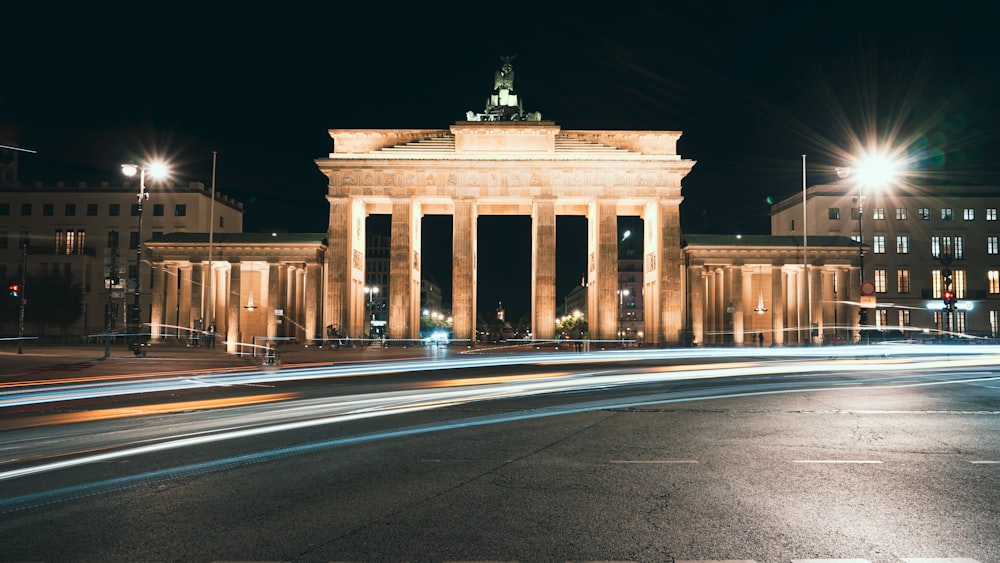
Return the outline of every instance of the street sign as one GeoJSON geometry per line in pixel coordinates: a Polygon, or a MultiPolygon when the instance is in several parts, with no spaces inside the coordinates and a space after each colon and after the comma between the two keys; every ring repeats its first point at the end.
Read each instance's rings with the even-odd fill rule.
{"type": "Polygon", "coordinates": [[[860,307],[868,309],[876,308],[877,303],[875,295],[862,295],[860,301],[860,307]]]}
{"type": "Polygon", "coordinates": [[[122,291],[111,291],[110,294],[111,294],[111,298],[116,299],[124,298],[124,292],[122,291]]]}
{"type": "Polygon", "coordinates": [[[866,281],[861,284],[861,296],[873,296],[875,293],[875,284],[870,281],[866,281]]]}

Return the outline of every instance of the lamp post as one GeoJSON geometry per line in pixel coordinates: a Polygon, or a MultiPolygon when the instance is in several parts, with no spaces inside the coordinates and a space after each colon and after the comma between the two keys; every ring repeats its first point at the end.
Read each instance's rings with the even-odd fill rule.
{"type": "Polygon", "coordinates": [[[141,165],[131,164],[122,164],[121,168],[124,175],[131,178],[138,172],[139,176],[139,190],[137,194],[137,229],[136,252],[136,276],[134,290],[134,301],[128,317],[129,333],[134,336],[134,343],[141,343],[141,337],[138,332],[140,328],[139,318],[141,309],[140,305],[141,285],[140,265],[142,260],[142,224],[143,202],[149,198],[145,183],[147,170],[154,179],[165,177],[167,173],[167,168],[165,164],[157,161],[141,165]]]}
{"type": "Polygon", "coordinates": [[[807,196],[806,161],[806,154],[802,154],[802,189],[803,215],[802,219],[803,237],[803,273],[805,277],[807,321],[807,327],[806,342],[811,344],[812,334],[812,314],[811,305],[812,301],[811,296],[811,282],[809,270],[808,247],[807,196]]]}
{"type": "MultiPolygon", "coordinates": [[[[857,162],[855,166],[836,169],[837,176],[843,179],[854,175],[857,179],[857,189],[859,237],[858,243],[859,249],[859,290],[865,285],[863,221],[864,195],[865,188],[872,189],[880,189],[894,181],[898,173],[899,165],[896,161],[883,153],[876,152],[868,154],[857,162]]],[[[861,303],[859,297],[859,340],[863,338],[861,332],[868,323],[868,313],[866,305],[861,303]]]]}
{"type": "Polygon", "coordinates": [[[625,336],[624,325],[624,315],[623,310],[624,298],[628,296],[630,292],[628,289],[622,289],[618,291],[619,301],[619,327],[618,331],[623,347],[624,345],[625,336]]]}
{"type": "Polygon", "coordinates": [[[379,292],[379,286],[366,286],[364,289],[364,293],[368,296],[367,307],[367,314],[369,326],[369,335],[373,335],[374,327],[372,323],[375,319],[375,314],[373,311],[373,303],[376,296],[379,292]]]}

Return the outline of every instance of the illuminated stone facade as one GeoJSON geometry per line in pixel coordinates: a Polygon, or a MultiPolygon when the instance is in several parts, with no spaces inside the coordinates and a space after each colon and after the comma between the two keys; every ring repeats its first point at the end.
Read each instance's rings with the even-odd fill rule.
{"type": "Polygon", "coordinates": [[[555,275],[555,222],[558,215],[575,215],[588,217],[588,322],[593,338],[614,339],[618,328],[618,265],[617,216],[639,216],[644,220],[643,249],[644,334],[648,343],[672,343],[680,341],[684,327],[679,212],[682,181],[695,163],[676,154],[679,131],[565,131],[553,122],[502,121],[498,122],[459,122],[443,130],[330,130],[335,152],[315,162],[329,180],[330,219],[329,223],[324,323],[345,327],[352,333],[364,331],[365,219],[369,214],[391,214],[391,239],[388,338],[418,338],[421,254],[434,249],[421,249],[421,217],[425,214],[453,215],[453,255],[452,296],[453,338],[473,342],[476,314],[477,217],[484,215],[527,215],[532,217],[532,326],[536,338],[553,338],[556,314],[555,275]]]}

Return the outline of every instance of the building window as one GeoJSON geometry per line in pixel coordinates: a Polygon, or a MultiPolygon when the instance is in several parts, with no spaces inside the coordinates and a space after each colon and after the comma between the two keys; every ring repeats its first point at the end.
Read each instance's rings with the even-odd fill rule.
{"type": "Polygon", "coordinates": [[[876,293],[886,293],[886,269],[882,268],[875,268],[874,273],[875,289],[876,293]]]}
{"type": "Polygon", "coordinates": [[[138,203],[134,203],[136,204],[131,204],[130,213],[131,216],[139,216],[139,209],[140,207],[138,203]]]}
{"type": "Polygon", "coordinates": [[[0,216],[9,216],[10,214],[10,204],[8,203],[0,203],[0,216]]]}
{"type": "Polygon", "coordinates": [[[990,310],[989,315],[990,329],[990,333],[992,338],[997,338],[998,334],[998,325],[1000,325],[1000,311],[994,310],[990,310]]]}
{"type": "Polygon", "coordinates": [[[960,236],[942,236],[936,235],[931,237],[931,253],[933,258],[940,258],[942,254],[949,254],[956,259],[964,259],[964,237],[960,236]]]}
{"type": "Polygon", "coordinates": [[[88,203],[86,207],[86,212],[87,216],[98,216],[98,204],[94,203],[88,203]]]}
{"type": "Polygon", "coordinates": [[[20,216],[32,216],[32,203],[22,203],[20,209],[20,216]]]}
{"type": "Polygon", "coordinates": [[[139,248],[139,233],[135,231],[131,231],[129,239],[129,249],[135,249],[139,248]]]}
{"type": "Polygon", "coordinates": [[[908,235],[897,235],[896,240],[896,250],[897,254],[908,254],[909,250],[909,239],[908,235]]]}
{"type": "Polygon", "coordinates": [[[997,221],[997,208],[988,208],[985,215],[986,215],[985,219],[988,221],[997,221]]]}
{"type": "Polygon", "coordinates": [[[898,220],[906,220],[907,218],[907,209],[905,208],[896,208],[895,213],[897,221],[898,220]]]}
{"type": "Polygon", "coordinates": [[[860,235],[857,233],[855,233],[850,236],[851,240],[855,242],[860,244],[861,242],[860,235]]]}
{"type": "Polygon", "coordinates": [[[962,299],[966,298],[967,287],[966,270],[953,270],[953,289],[955,293],[955,298],[962,299]]]}
{"type": "Polygon", "coordinates": [[[929,208],[919,208],[918,211],[918,215],[921,220],[929,220],[930,218],[930,212],[929,208]]]}
{"type": "Polygon", "coordinates": [[[833,220],[840,220],[840,209],[838,208],[829,208],[828,211],[828,219],[833,220]]]}
{"type": "Polygon", "coordinates": [[[120,243],[119,242],[119,234],[117,230],[112,230],[108,232],[107,243],[107,248],[118,248],[120,243]]]}
{"type": "MultiPolygon", "coordinates": [[[[8,249],[8,233],[5,231],[0,231],[0,249],[8,249]]],[[[0,276],[0,280],[3,280],[2,276],[0,276]]]]}
{"type": "Polygon", "coordinates": [[[932,298],[941,298],[942,294],[942,278],[940,269],[935,269],[931,271],[932,277],[932,298]]]}
{"type": "Polygon", "coordinates": [[[964,236],[955,236],[954,239],[954,251],[953,251],[955,259],[964,259],[964,236]]]}
{"type": "Polygon", "coordinates": [[[966,312],[963,310],[956,310],[953,317],[954,321],[954,325],[951,329],[956,332],[963,333],[966,331],[966,312]]]}
{"type": "Polygon", "coordinates": [[[973,208],[963,208],[963,220],[968,221],[973,221],[975,218],[975,213],[973,208]]]}
{"type": "Polygon", "coordinates": [[[876,327],[884,327],[888,325],[887,318],[887,309],[876,309],[876,327]]]}
{"type": "Polygon", "coordinates": [[[55,232],[55,254],[65,254],[64,249],[66,241],[64,230],[58,229],[55,232]]]}
{"type": "Polygon", "coordinates": [[[76,203],[66,203],[64,207],[64,216],[76,216],[76,203]]]}
{"type": "Polygon", "coordinates": [[[886,250],[885,245],[885,235],[874,235],[873,240],[873,254],[884,254],[886,250]]]}
{"type": "Polygon", "coordinates": [[[905,309],[898,309],[898,327],[910,327],[910,311],[905,309]]]}
{"type": "Polygon", "coordinates": [[[164,204],[154,204],[153,207],[153,215],[156,216],[163,216],[164,214],[164,204]]]}
{"type": "Polygon", "coordinates": [[[128,279],[130,284],[134,287],[137,279],[138,279],[138,268],[136,264],[129,264],[127,268],[127,273],[128,279]]]}
{"type": "Polygon", "coordinates": [[[872,220],[885,220],[885,208],[874,208],[872,211],[872,220]]]}
{"type": "Polygon", "coordinates": [[[951,208],[941,208],[941,221],[951,221],[953,218],[953,212],[951,208]]]}
{"type": "Polygon", "coordinates": [[[901,294],[909,293],[910,289],[910,273],[908,269],[897,269],[897,292],[901,294]]]}
{"type": "Polygon", "coordinates": [[[987,238],[987,253],[990,255],[997,255],[1000,251],[1000,237],[993,235],[988,235],[987,238]]]}
{"type": "Polygon", "coordinates": [[[219,219],[219,228],[224,228],[224,216],[220,216],[219,219]]]}
{"type": "Polygon", "coordinates": [[[119,216],[120,214],[120,204],[114,203],[110,204],[109,205],[109,216],[119,216]]]}
{"type": "Polygon", "coordinates": [[[988,282],[988,293],[994,295],[1000,294],[1000,270],[993,269],[995,270],[988,270],[987,274],[988,282]]]}
{"type": "Polygon", "coordinates": [[[175,210],[174,215],[177,216],[186,216],[186,204],[176,204],[175,206],[175,210]]]}
{"type": "Polygon", "coordinates": [[[42,212],[43,216],[54,216],[54,204],[50,203],[43,204],[42,212]]]}

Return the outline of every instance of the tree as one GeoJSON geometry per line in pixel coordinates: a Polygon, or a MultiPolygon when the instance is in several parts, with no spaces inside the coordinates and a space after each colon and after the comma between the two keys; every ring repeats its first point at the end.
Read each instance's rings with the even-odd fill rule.
{"type": "Polygon", "coordinates": [[[72,325],[82,316],[83,294],[81,284],[74,282],[70,275],[50,275],[28,276],[23,292],[26,300],[25,315],[25,322],[32,324],[39,335],[44,334],[58,327],[57,334],[66,335],[68,326],[72,325]]]}

